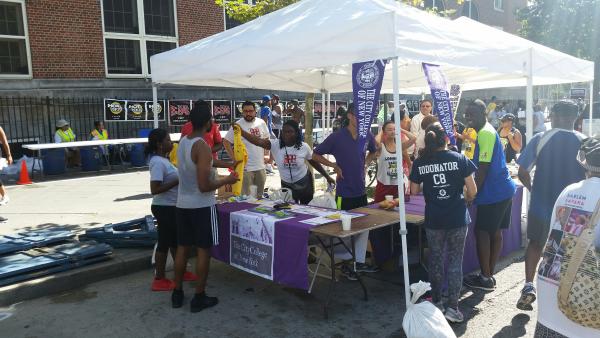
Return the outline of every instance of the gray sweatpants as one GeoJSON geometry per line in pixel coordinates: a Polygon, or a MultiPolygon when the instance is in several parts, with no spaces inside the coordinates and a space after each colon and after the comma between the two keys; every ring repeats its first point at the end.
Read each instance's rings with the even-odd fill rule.
{"type": "Polygon", "coordinates": [[[430,250],[429,265],[429,277],[432,289],[432,299],[434,303],[438,303],[441,299],[442,289],[444,282],[444,266],[447,261],[448,299],[446,306],[455,309],[457,308],[462,284],[463,273],[462,272],[462,265],[465,241],[467,233],[467,226],[458,228],[443,230],[426,228],[426,233],[428,244],[430,250]]]}

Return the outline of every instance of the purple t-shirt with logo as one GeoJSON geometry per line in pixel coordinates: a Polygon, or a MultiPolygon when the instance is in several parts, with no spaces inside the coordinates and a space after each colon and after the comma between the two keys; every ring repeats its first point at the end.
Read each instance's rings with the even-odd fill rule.
{"type": "Polygon", "coordinates": [[[358,146],[358,139],[354,140],[347,128],[343,128],[328,136],[325,140],[314,149],[314,153],[321,155],[329,154],[334,156],[337,164],[342,170],[343,179],[337,179],[336,195],[346,198],[359,197],[365,195],[365,158],[366,150],[373,152],[377,151],[374,136],[369,132],[365,144],[365,148],[359,151],[358,146]]]}

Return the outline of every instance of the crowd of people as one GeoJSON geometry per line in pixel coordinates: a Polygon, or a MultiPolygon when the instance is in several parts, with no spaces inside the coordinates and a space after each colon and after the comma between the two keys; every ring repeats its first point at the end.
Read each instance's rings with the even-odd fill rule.
{"type": "MultiPolygon", "coordinates": [[[[523,136],[515,126],[517,116],[507,113],[499,117],[499,126],[493,126],[490,109],[497,110],[499,105],[476,100],[469,103],[464,114],[464,123],[455,123],[456,145],[450,143],[445,131],[432,113],[432,101],[422,100],[419,113],[411,119],[405,110],[400,111],[401,145],[396,145],[394,121],[384,122],[378,135],[369,134],[362,148],[358,149],[357,118],[352,104],[337,110],[339,121],[335,131],[313,149],[303,139],[301,114],[279,125],[280,112],[300,109],[293,103],[284,109],[276,95],[263,97],[260,113],[252,101],[242,103],[242,118],[237,121],[249,157],[244,169],[242,194],[250,195],[250,185],[256,185],[258,193],[264,190],[266,178],[266,164],[272,161],[279,171],[282,188],[289,188],[296,203],[308,204],[314,196],[314,180],[309,165],[321,174],[328,183],[336,185],[335,198],[338,209],[349,210],[369,204],[365,187],[365,168],[372,160],[377,162],[377,182],[373,202],[383,201],[386,195],[401,197],[423,193],[425,200],[425,230],[430,251],[429,276],[432,287],[432,302],[442,310],[449,322],[462,322],[464,318],[459,306],[462,285],[490,292],[496,289],[496,267],[503,244],[502,231],[510,226],[516,184],[509,172],[508,165],[515,162],[519,165],[518,179],[532,193],[527,217],[527,238],[525,283],[516,305],[520,310],[531,310],[538,296],[533,282],[540,260],[544,256],[539,278],[557,278],[560,259],[549,260],[544,250],[558,246],[561,240],[552,236],[555,245],[545,245],[554,221],[555,205],[564,189],[583,180],[600,167],[600,140],[583,141],[584,137],[572,129],[580,109],[572,102],[562,100],[552,107],[550,117],[552,129],[538,132],[524,147],[523,136]],[[476,209],[475,234],[480,273],[463,277],[462,264],[467,228],[471,221],[470,204],[476,209]],[[402,170],[397,166],[396,151],[403,152],[402,170]],[[324,168],[329,166],[335,174],[335,178],[324,168]],[[398,191],[398,182],[404,184],[404,191],[398,191]]],[[[193,312],[218,304],[217,298],[207,296],[204,290],[209,266],[209,248],[218,242],[215,191],[219,186],[235,183],[238,179],[234,173],[226,177],[217,177],[215,167],[235,168],[236,162],[218,160],[215,153],[223,148],[233,159],[233,128],[221,139],[206,102],[198,100],[190,114],[190,122],[184,126],[177,153],[177,168],[168,160],[172,147],[167,131],[156,129],[149,134],[148,151],[153,199],[152,210],[159,225],[159,239],[154,290],[172,290],[172,307],[180,307],[183,301],[182,280],[198,278],[195,296],[190,305],[193,312]],[[197,275],[185,271],[187,251],[197,248],[197,275]],[[175,261],[175,276],[173,282],[165,277],[164,266],[169,250],[175,261]]],[[[365,253],[357,252],[357,266],[342,272],[352,281],[358,272],[375,272],[380,261],[375,250],[371,264],[366,264],[365,253]]],[[[387,231],[372,231],[367,238],[373,243],[391,240],[387,231]]],[[[564,224],[566,230],[576,228],[570,224],[564,224]]],[[[546,325],[538,330],[550,330],[546,325]]]]}

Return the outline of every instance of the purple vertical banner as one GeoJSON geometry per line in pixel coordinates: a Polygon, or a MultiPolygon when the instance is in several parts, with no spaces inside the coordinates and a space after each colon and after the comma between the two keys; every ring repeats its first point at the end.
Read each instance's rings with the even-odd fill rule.
{"type": "Polygon", "coordinates": [[[362,152],[365,148],[366,138],[370,130],[372,119],[378,108],[379,97],[385,70],[385,60],[376,60],[367,62],[355,63],[352,66],[353,92],[353,99],[355,115],[357,119],[358,145],[362,152]]]}
{"type": "Polygon", "coordinates": [[[438,118],[446,133],[451,143],[455,146],[456,142],[454,135],[452,104],[450,100],[450,96],[448,90],[447,80],[439,65],[423,63],[422,66],[430,87],[433,100],[433,107],[434,113],[438,118]]]}

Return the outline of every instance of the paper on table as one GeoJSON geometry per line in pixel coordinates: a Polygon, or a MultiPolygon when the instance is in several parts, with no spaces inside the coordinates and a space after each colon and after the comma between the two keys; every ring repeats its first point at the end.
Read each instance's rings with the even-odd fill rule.
{"type": "MultiPolygon", "coordinates": [[[[340,219],[340,217],[341,213],[338,212],[331,215],[324,217],[317,217],[305,220],[299,221],[306,224],[317,225],[321,225],[331,223],[336,221],[340,219]]],[[[365,216],[364,214],[354,213],[345,212],[342,214],[350,215],[352,219],[360,217],[365,216]]]]}

